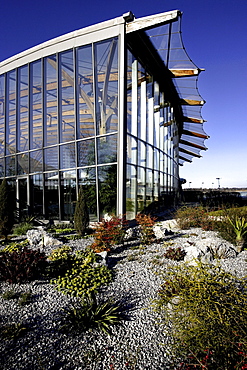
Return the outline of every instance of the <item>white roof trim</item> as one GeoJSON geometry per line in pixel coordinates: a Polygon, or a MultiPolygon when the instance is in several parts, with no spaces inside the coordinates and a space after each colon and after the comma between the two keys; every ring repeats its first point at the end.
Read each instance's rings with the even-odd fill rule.
{"type": "Polygon", "coordinates": [[[177,20],[178,16],[182,13],[178,10],[173,10],[175,11],[166,12],[141,18],[136,19],[133,21],[126,24],[126,33],[129,33],[143,29],[149,29],[153,27],[173,21],[177,20]]]}

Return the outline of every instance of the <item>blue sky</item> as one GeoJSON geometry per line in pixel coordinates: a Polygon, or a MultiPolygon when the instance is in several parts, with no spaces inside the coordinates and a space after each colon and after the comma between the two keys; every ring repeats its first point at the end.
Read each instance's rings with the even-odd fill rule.
{"type": "Polygon", "coordinates": [[[205,141],[208,150],[202,152],[203,158],[195,158],[192,163],[185,163],[180,169],[180,176],[187,180],[186,187],[217,187],[219,177],[221,187],[247,187],[247,117],[246,113],[247,97],[247,0],[133,0],[117,1],[107,0],[101,1],[69,0],[0,0],[0,61],[40,43],[66,33],[98,22],[117,17],[130,10],[138,17],[178,9],[183,12],[182,33],[185,47],[190,57],[197,66],[206,69],[199,77],[199,91],[206,103],[202,110],[203,118],[207,121],[203,127],[211,139],[205,141]]]}

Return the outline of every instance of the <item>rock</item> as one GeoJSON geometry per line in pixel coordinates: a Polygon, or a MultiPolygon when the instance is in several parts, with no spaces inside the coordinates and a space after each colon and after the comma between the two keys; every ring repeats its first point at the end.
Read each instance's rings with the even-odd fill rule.
{"type": "Polygon", "coordinates": [[[46,232],[43,228],[38,228],[40,229],[32,229],[27,231],[27,238],[29,242],[30,246],[40,248],[48,247],[57,246],[63,245],[64,244],[60,241],[54,238],[46,232]]]}

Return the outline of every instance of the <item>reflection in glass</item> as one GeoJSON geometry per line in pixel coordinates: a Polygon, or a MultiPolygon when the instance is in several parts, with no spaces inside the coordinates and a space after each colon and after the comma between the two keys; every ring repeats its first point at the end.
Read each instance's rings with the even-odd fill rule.
{"type": "Polygon", "coordinates": [[[45,78],[46,76],[45,85],[45,108],[46,108],[45,112],[44,133],[44,138],[45,146],[53,145],[58,143],[58,137],[57,116],[58,112],[57,101],[57,60],[55,55],[45,58],[45,78]]]}
{"type": "Polygon", "coordinates": [[[77,136],[78,139],[93,136],[95,135],[94,122],[94,98],[93,75],[92,52],[92,45],[87,45],[89,46],[82,47],[78,49],[77,56],[78,69],[77,74],[78,74],[77,79],[78,83],[77,87],[79,114],[79,122],[77,136]]]}
{"type": "Polygon", "coordinates": [[[74,140],[75,136],[75,122],[74,99],[74,69],[73,50],[61,53],[60,61],[60,65],[61,87],[61,105],[62,113],[60,128],[60,142],[64,142],[74,140]]]}
{"type": "Polygon", "coordinates": [[[43,215],[43,176],[42,174],[38,174],[36,175],[30,176],[30,187],[32,190],[30,194],[31,200],[31,214],[39,217],[43,215]]]}
{"type": "Polygon", "coordinates": [[[16,71],[14,70],[8,73],[7,74],[7,105],[6,126],[6,154],[12,154],[16,152],[16,71]]]}
{"type": "Polygon", "coordinates": [[[30,149],[42,148],[43,139],[42,118],[42,89],[41,66],[41,62],[39,59],[37,62],[31,63],[30,68],[30,149]]]}
{"type": "Polygon", "coordinates": [[[38,172],[42,172],[43,170],[43,153],[41,150],[38,150],[30,152],[30,173],[38,172]]]}
{"type": "Polygon", "coordinates": [[[4,135],[5,135],[4,129],[5,125],[4,121],[5,113],[4,111],[5,107],[5,80],[4,75],[1,75],[0,78],[0,156],[4,155],[4,147],[5,139],[4,135]]]}
{"type": "Polygon", "coordinates": [[[110,166],[98,167],[99,194],[99,205],[100,215],[103,215],[105,213],[110,213],[115,214],[116,212],[117,190],[117,167],[116,165],[112,165],[110,166]]]}
{"type": "Polygon", "coordinates": [[[15,155],[10,156],[6,157],[5,161],[6,165],[6,176],[14,176],[16,175],[15,160],[15,155]]]}
{"type": "Polygon", "coordinates": [[[17,175],[29,174],[29,155],[26,153],[22,153],[24,154],[19,154],[16,156],[17,168],[17,175]]]}
{"type": "Polygon", "coordinates": [[[54,147],[50,148],[44,149],[44,170],[47,171],[53,171],[58,169],[58,147],[54,147]]]}
{"type": "Polygon", "coordinates": [[[4,177],[4,168],[5,166],[4,165],[5,161],[3,157],[1,158],[0,159],[0,176],[3,177],[4,177]]]}
{"type": "Polygon", "coordinates": [[[61,173],[61,183],[60,187],[61,191],[61,201],[62,217],[64,220],[68,220],[72,221],[74,217],[75,206],[76,202],[76,173],[75,169],[70,171],[65,171],[61,173]]]}
{"type": "Polygon", "coordinates": [[[29,135],[28,128],[28,111],[29,105],[28,82],[28,68],[26,64],[24,67],[19,68],[18,81],[18,88],[19,98],[17,110],[18,111],[17,132],[17,151],[24,151],[29,149],[28,142],[29,135]]]}
{"type": "Polygon", "coordinates": [[[88,169],[79,170],[79,176],[78,183],[79,181],[79,186],[83,188],[84,194],[85,194],[86,202],[89,212],[90,221],[97,221],[97,207],[96,186],[96,172],[95,168],[86,168],[88,169]]]}
{"type": "Polygon", "coordinates": [[[112,132],[117,131],[118,125],[118,47],[118,38],[113,38],[96,44],[95,45],[95,51],[97,72],[96,81],[96,112],[97,134],[101,135],[112,132]]]}
{"type": "Polygon", "coordinates": [[[146,190],[145,173],[145,169],[143,168],[138,167],[137,178],[137,211],[140,212],[144,209],[145,205],[146,194],[146,190]]]}
{"type": "Polygon", "coordinates": [[[69,143],[71,144],[62,145],[58,148],[60,148],[60,168],[63,169],[69,168],[73,168],[76,166],[75,157],[75,143],[69,143]]]}
{"type": "Polygon", "coordinates": [[[44,189],[45,205],[45,210],[46,218],[49,219],[58,219],[59,217],[59,208],[58,187],[58,172],[51,172],[53,173],[45,174],[45,185],[44,189]]]}
{"type": "Polygon", "coordinates": [[[97,139],[97,150],[98,164],[116,162],[117,160],[117,135],[108,135],[110,136],[102,137],[97,139]]]}
{"type": "Polygon", "coordinates": [[[77,149],[78,165],[79,167],[95,165],[95,139],[87,139],[89,140],[84,140],[77,143],[77,149]]]}
{"type": "Polygon", "coordinates": [[[126,215],[127,219],[131,219],[135,218],[136,210],[135,202],[136,196],[136,168],[135,166],[127,165],[126,184],[126,215]]]}

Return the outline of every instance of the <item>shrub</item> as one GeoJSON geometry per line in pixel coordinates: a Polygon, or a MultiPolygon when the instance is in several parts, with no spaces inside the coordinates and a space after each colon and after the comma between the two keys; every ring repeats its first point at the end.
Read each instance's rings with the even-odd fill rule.
{"type": "Polygon", "coordinates": [[[32,229],[33,227],[33,225],[27,222],[24,222],[14,227],[13,232],[14,235],[24,235],[28,232],[27,231],[32,229]]]}
{"type": "Polygon", "coordinates": [[[95,229],[95,240],[91,247],[95,252],[109,251],[114,244],[119,244],[123,241],[125,233],[126,227],[126,221],[123,217],[121,218],[113,215],[109,221],[103,219],[102,222],[98,223],[95,229]]]}
{"type": "Polygon", "coordinates": [[[98,302],[94,295],[84,300],[69,308],[67,312],[66,318],[66,322],[61,329],[71,332],[76,331],[86,331],[93,328],[98,329],[108,334],[111,334],[111,326],[115,325],[119,325],[124,318],[123,310],[121,304],[117,302],[110,300],[103,302],[98,302]]]}
{"type": "Polygon", "coordinates": [[[189,229],[193,227],[199,227],[205,230],[213,230],[214,228],[214,224],[215,222],[214,217],[208,215],[208,213],[206,209],[201,206],[197,207],[188,207],[184,206],[177,210],[175,214],[175,218],[177,222],[179,228],[184,230],[189,229]]]}
{"type": "Polygon", "coordinates": [[[89,225],[89,214],[83,189],[84,188],[80,187],[78,197],[78,199],[76,203],[74,218],[74,223],[75,229],[79,235],[84,235],[84,234],[86,230],[89,225]]]}
{"type": "Polygon", "coordinates": [[[14,222],[14,213],[13,198],[11,195],[9,187],[6,179],[3,179],[3,180],[0,186],[0,235],[4,235],[6,240],[7,239],[7,235],[11,232],[14,222]]]}
{"type": "Polygon", "coordinates": [[[56,284],[56,288],[66,294],[79,297],[83,297],[90,296],[98,290],[102,285],[107,284],[112,280],[112,274],[110,270],[105,266],[97,264],[97,257],[93,251],[87,251],[83,252],[78,252],[74,260],[70,269],[66,272],[64,276],[59,276],[58,278],[51,281],[52,283],[56,284]]]}
{"type": "Polygon", "coordinates": [[[30,249],[25,246],[23,248],[17,251],[9,252],[0,252],[0,280],[6,281],[12,283],[16,283],[33,280],[40,277],[43,272],[44,272],[46,264],[46,258],[45,253],[35,250],[30,249]]]}
{"type": "Polygon", "coordinates": [[[148,244],[152,242],[154,238],[153,227],[155,223],[156,218],[149,215],[141,214],[141,213],[137,215],[136,215],[135,219],[140,226],[141,238],[141,242],[145,244],[148,244]]]}
{"type": "Polygon", "coordinates": [[[14,251],[16,251],[16,252],[20,250],[25,246],[29,245],[29,243],[27,239],[21,242],[13,242],[7,245],[1,250],[0,249],[0,253],[3,252],[10,252],[10,253],[14,251]]]}
{"type": "Polygon", "coordinates": [[[186,254],[186,253],[181,247],[173,248],[171,247],[167,249],[164,255],[165,258],[170,259],[176,261],[182,261],[184,258],[186,254]]]}
{"type": "Polygon", "coordinates": [[[48,257],[47,274],[49,277],[53,277],[64,276],[67,271],[71,268],[75,260],[75,256],[72,254],[72,250],[71,247],[64,245],[64,246],[54,249],[48,257]]]}
{"type": "Polygon", "coordinates": [[[159,291],[159,298],[156,302],[156,307],[160,311],[163,321],[171,323],[171,349],[175,359],[184,359],[180,367],[182,369],[202,368],[210,370],[216,369],[221,370],[241,369],[247,365],[247,309],[246,305],[247,295],[247,284],[245,279],[238,278],[216,266],[199,264],[195,266],[181,265],[171,268],[166,275],[164,283],[159,291]]]}

